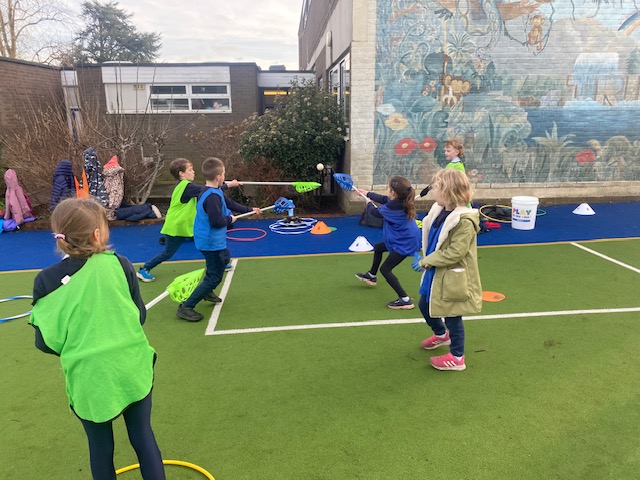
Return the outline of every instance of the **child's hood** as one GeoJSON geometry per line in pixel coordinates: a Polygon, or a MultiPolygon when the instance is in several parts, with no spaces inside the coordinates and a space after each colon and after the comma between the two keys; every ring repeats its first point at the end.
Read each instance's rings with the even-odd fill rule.
{"type": "MultiPolygon", "coordinates": [[[[475,209],[464,206],[465,207],[458,207],[452,211],[452,213],[450,216],[452,221],[455,221],[455,225],[462,219],[467,219],[473,223],[476,233],[480,231],[479,210],[475,209]]],[[[449,218],[446,219],[449,220],[449,218]]]]}
{"type": "Polygon", "coordinates": [[[124,172],[124,168],[118,163],[118,159],[115,154],[110,160],[110,161],[105,164],[103,168],[103,173],[105,177],[109,177],[118,175],[124,172]]]}
{"type": "Polygon", "coordinates": [[[4,177],[4,181],[7,188],[8,189],[12,188],[13,189],[19,188],[19,184],[16,172],[12,169],[9,169],[5,172],[4,177]]]}
{"type": "Polygon", "coordinates": [[[406,222],[407,218],[407,214],[404,209],[404,207],[399,201],[390,200],[385,204],[379,207],[380,212],[384,218],[387,222],[397,224],[406,222]]]}
{"type": "Polygon", "coordinates": [[[93,147],[88,147],[90,148],[85,149],[83,153],[84,165],[85,170],[89,172],[90,171],[96,171],[101,170],[101,166],[98,159],[96,151],[93,147]]]}
{"type": "Polygon", "coordinates": [[[59,176],[65,176],[63,177],[73,176],[73,170],[72,163],[67,159],[62,159],[56,167],[54,173],[54,177],[59,176]]]}

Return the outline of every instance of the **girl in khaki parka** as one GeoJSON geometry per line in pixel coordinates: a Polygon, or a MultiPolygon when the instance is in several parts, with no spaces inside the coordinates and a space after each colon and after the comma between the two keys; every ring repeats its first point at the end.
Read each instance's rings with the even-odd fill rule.
{"type": "Polygon", "coordinates": [[[435,334],[421,342],[424,349],[430,350],[442,346],[450,345],[450,352],[444,355],[432,357],[429,363],[438,370],[462,370],[466,368],[464,354],[464,330],[462,315],[480,312],[482,304],[482,290],[477,260],[477,234],[479,230],[479,211],[467,206],[472,200],[472,190],[467,176],[462,172],[451,169],[443,169],[435,174],[431,186],[436,201],[423,221],[423,257],[418,264],[424,271],[419,292],[421,296],[418,305],[427,323],[435,334]]]}

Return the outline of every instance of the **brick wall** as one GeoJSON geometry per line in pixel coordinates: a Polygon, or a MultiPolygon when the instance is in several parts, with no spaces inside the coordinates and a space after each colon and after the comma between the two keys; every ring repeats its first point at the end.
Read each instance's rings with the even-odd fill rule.
{"type": "MultiPolygon", "coordinates": [[[[28,62],[0,57],[0,129],[4,135],[19,131],[24,127],[20,119],[21,114],[25,114],[30,108],[37,109],[42,108],[43,104],[49,105],[52,98],[62,98],[62,90],[60,82],[60,74],[58,69],[28,62]]],[[[7,152],[3,152],[2,163],[10,164],[12,160],[7,152]]]]}

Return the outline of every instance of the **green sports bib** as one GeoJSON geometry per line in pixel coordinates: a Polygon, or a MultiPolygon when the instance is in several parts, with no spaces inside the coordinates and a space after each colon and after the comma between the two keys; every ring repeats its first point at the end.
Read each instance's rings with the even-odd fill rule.
{"type": "Polygon", "coordinates": [[[161,233],[165,235],[187,237],[193,237],[194,233],[194,221],[196,213],[196,198],[190,199],[188,203],[182,203],[180,199],[190,181],[182,179],[174,189],[161,233]]]}
{"type": "Polygon", "coordinates": [[[118,258],[111,251],[91,256],[82,268],[72,276],[63,278],[63,285],[44,297],[37,300],[32,310],[31,323],[38,326],[47,345],[59,354],[66,383],[66,392],[71,406],[80,418],[98,423],[110,420],[117,416],[129,405],[144,398],[151,390],[153,379],[153,366],[154,350],[149,344],[140,323],[139,311],[131,297],[127,280],[118,258]]]}

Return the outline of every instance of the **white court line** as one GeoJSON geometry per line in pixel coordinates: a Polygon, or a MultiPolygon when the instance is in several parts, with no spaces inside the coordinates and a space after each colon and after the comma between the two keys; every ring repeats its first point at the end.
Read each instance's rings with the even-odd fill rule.
{"type": "MultiPolygon", "coordinates": [[[[215,331],[207,329],[206,335],[228,335],[282,331],[335,328],[354,327],[386,325],[398,325],[418,323],[425,323],[424,318],[415,318],[411,319],[379,320],[356,322],[335,323],[327,324],[316,324],[270,327],[223,330],[215,331]]],[[[464,321],[475,320],[484,320],[499,319],[540,317],[570,315],[592,314],[623,313],[640,312],[640,307],[631,307],[629,308],[595,309],[573,310],[538,312],[516,313],[488,315],[465,316],[464,321]]]]}
{"type": "Polygon", "coordinates": [[[636,273],[640,273],[640,269],[634,267],[624,263],[593,250],[572,241],[570,244],[581,249],[606,260],[623,267],[628,269],[636,273]]]}
{"type": "Polygon", "coordinates": [[[231,260],[233,266],[232,270],[227,272],[221,289],[219,297],[222,298],[222,302],[214,305],[212,313],[205,332],[205,335],[212,335],[216,333],[215,330],[220,314],[223,305],[231,283],[236,267],[237,269],[238,259],[231,260]]]}

